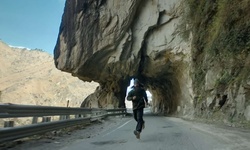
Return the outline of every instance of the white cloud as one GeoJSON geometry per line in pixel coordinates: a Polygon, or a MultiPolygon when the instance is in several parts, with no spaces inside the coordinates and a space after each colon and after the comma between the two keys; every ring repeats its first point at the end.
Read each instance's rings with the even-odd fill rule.
{"type": "Polygon", "coordinates": [[[30,50],[32,49],[26,47],[20,46],[16,46],[8,45],[12,48],[25,49],[30,50]]]}

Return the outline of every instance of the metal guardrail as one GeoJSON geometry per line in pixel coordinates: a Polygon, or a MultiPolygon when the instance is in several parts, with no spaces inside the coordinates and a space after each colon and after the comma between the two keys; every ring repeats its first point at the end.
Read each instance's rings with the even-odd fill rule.
{"type": "Polygon", "coordinates": [[[89,114],[94,111],[105,111],[104,109],[88,108],[78,108],[60,107],[44,106],[28,105],[24,105],[6,104],[0,104],[0,118],[6,118],[25,117],[29,117],[38,116],[36,117],[43,116],[53,116],[62,115],[81,114],[89,114]]]}
{"type": "Polygon", "coordinates": [[[102,109],[76,108],[60,107],[42,106],[26,105],[4,104],[0,104],[0,118],[6,118],[29,117],[39,117],[50,116],[71,115],[75,115],[78,117],[76,118],[49,122],[45,122],[29,125],[20,126],[16,127],[0,128],[0,143],[26,137],[51,131],[59,129],[77,125],[90,122],[96,120],[107,117],[107,116],[126,115],[126,109],[102,109]],[[88,114],[88,117],[83,117],[83,116],[88,114]]]}

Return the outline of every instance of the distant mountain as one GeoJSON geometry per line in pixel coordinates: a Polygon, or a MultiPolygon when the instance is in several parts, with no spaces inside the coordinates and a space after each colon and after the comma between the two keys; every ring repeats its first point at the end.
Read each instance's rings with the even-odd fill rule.
{"type": "Polygon", "coordinates": [[[98,84],[94,82],[84,82],[75,77],[68,73],[62,72],[55,68],[54,64],[53,57],[47,53],[40,50],[30,50],[23,48],[10,47],[10,46],[0,41],[0,103],[28,104],[31,105],[56,106],[66,106],[69,100],[69,107],[79,107],[84,99],[90,94],[94,92],[98,84]]]}

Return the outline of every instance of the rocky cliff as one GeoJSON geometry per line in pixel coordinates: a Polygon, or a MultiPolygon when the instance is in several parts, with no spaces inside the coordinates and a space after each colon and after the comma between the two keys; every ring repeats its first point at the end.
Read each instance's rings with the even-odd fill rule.
{"type": "Polygon", "coordinates": [[[135,77],[140,79],[153,96],[153,111],[168,114],[173,114],[190,118],[205,118],[224,121],[224,123],[238,122],[249,123],[250,117],[250,82],[249,69],[250,63],[249,48],[249,14],[247,9],[250,5],[247,0],[236,1],[232,0],[226,2],[222,0],[207,1],[185,0],[130,0],[126,1],[106,0],[67,0],[63,16],[57,43],[54,52],[55,65],[60,70],[68,72],[84,81],[94,81],[100,83],[99,89],[84,101],[83,106],[88,106],[92,103],[99,107],[125,107],[126,90],[130,80],[135,77]]]}

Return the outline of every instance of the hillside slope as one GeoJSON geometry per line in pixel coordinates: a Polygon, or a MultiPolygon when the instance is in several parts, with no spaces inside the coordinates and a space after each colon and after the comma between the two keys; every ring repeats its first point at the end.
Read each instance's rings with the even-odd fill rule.
{"type": "Polygon", "coordinates": [[[0,41],[0,103],[28,104],[35,105],[62,106],[66,106],[69,100],[69,107],[79,107],[84,99],[90,94],[94,92],[98,84],[93,82],[84,82],[75,77],[68,73],[62,72],[56,69],[53,61],[53,57],[46,53],[38,50],[32,50],[22,49],[10,47],[6,44],[0,41]]]}

